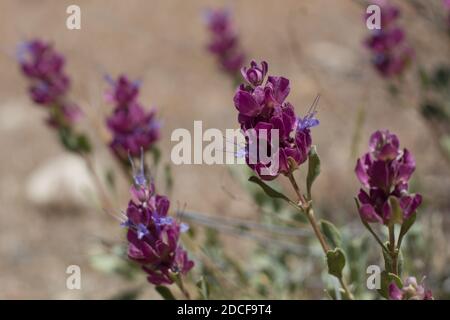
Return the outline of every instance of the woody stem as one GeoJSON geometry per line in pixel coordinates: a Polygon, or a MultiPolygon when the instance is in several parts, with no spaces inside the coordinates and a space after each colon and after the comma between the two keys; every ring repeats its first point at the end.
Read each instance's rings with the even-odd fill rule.
{"type": "MultiPolygon", "coordinates": [[[[314,232],[322,247],[323,251],[326,256],[330,249],[326,241],[324,236],[321,231],[314,214],[314,211],[312,206],[311,201],[307,201],[301,192],[291,171],[288,175],[288,177],[297,195],[299,208],[306,214],[308,220],[312,227],[314,232]]],[[[345,280],[341,275],[338,279],[348,299],[353,300],[354,296],[349,289],[345,280]]]]}

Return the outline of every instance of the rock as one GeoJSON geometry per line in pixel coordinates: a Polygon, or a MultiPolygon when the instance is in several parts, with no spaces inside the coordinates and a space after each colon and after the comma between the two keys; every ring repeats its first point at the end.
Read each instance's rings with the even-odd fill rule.
{"type": "Polygon", "coordinates": [[[76,209],[83,208],[91,205],[96,198],[95,186],[85,163],[80,157],[73,155],[61,155],[46,162],[31,173],[26,182],[26,198],[33,204],[42,207],[71,208],[76,209]]]}

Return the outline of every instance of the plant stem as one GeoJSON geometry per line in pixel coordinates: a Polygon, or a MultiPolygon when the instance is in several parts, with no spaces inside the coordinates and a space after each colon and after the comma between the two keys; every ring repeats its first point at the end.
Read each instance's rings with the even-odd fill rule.
{"type": "Polygon", "coordinates": [[[176,283],[179,288],[187,300],[191,300],[189,292],[187,291],[184,285],[184,283],[181,275],[179,273],[177,276],[176,283]]]}
{"type": "Polygon", "coordinates": [[[313,209],[311,205],[309,205],[306,210],[306,214],[309,221],[313,229],[315,234],[321,245],[325,254],[330,250],[330,249],[323,235],[317,222],[315,218],[313,209]]]}
{"type": "Polygon", "coordinates": [[[377,242],[382,248],[386,253],[389,253],[389,249],[387,248],[386,247],[378,236],[373,230],[368,223],[361,219],[364,226],[365,225],[366,227],[373,236],[377,242]]]}
{"type": "Polygon", "coordinates": [[[299,203],[301,206],[306,205],[306,201],[300,190],[294,177],[291,171],[288,175],[288,177],[294,189],[299,201],[299,203]]]}
{"type": "Polygon", "coordinates": [[[346,295],[349,300],[354,300],[354,296],[353,295],[349,289],[347,284],[344,278],[342,277],[338,279],[341,285],[344,290],[346,295]]]}
{"type": "MultiPolygon", "coordinates": [[[[327,255],[327,253],[330,249],[325,239],[315,218],[314,211],[312,206],[311,201],[306,201],[300,190],[291,171],[288,176],[288,177],[297,195],[299,204],[298,208],[302,210],[303,213],[305,213],[312,227],[314,232],[322,247],[324,253],[327,255]]],[[[355,299],[344,279],[341,275],[338,279],[348,299],[353,300],[355,299]]]]}
{"type": "Polygon", "coordinates": [[[111,202],[107,193],[103,186],[103,184],[100,178],[95,170],[94,165],[92,159],[88,154],[84,153],[80,153],[81,156],[84,160],[88,169],[92,176],[94,184],[95,184],[96,188],[99,193],[100,200],[103,208],[104,209],[108,212],[109,212],[114,209],[114,207],[111,202]]]}
{"type": "Polygon", "coordinates": [[[396,275],[398,275],[398,261],[397,263],[398,257],[398,253],[396,248],[395,239],[395,228],[393,224],[389,226],[389,253],[392,259],[392,268],[391,272],[396,275]]]}

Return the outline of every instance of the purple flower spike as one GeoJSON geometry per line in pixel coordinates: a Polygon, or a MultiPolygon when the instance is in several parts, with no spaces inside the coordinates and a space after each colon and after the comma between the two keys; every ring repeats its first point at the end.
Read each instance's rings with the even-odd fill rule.
{"type": "Polygon", "coordinates": [[[55,50],[52,45],[39,39],[28,41],[19,45],[17,52],[17,58],[22,72],[29,82],[28,92],[33,102],[43,107],[47,112],[46,124],[57,131],[61,144],[69,151],[79,153],[86,153],[90,152],[91,148],[89,140],[87,136],[78,132],[75,127],[76,122],[82,118],[83,114],[78,105],[69,99],[70,79],[64,70],[65,62],[64,56],[55,50]]]}
{"type": "Polygon", "coordinates": [[[421,195],[417,194],[410,194],[408,191],[409,180],[415,169],[415,161],[411,153],[406,149],[401,150],[399,141],[396,135],[386,131],[377,131],[371,135],[369,143],[369,152],[356,161],[355,173],[363,188],[359,193],[358,198],[360,205],[359,212],[363,220],[370,223],[383,223],[387,225],[398,222],[401,223],[412,215],[420,205],[422,201],[421,195]],[[396,199],[402,212],[401,221],[393,221],[391,202],[392,198],[396,199]]]}
{"type": "Polygon", "coordinates": [[[107,125],[113,136],[109,146],[113,152],[122,162],[126,162],[128,156],[137,157],[141,154],[141,150],[148,151],[159,138],[160,123],[156,118],[156,112],[152,111],[146,112],[137,100],[139,93],[139,83],[129,81],[128,77],[121,75],[116,81],[110,80],[108,81],[112,87],[107,94],[107,99],[115,104],[115,109],[112,115],[106,121],[107,125]]]}
{"type": "Polygon", "coordinates": [[[206,12],[206,23],[211,35],[211,39],[208,45],[208,50],[216,56],[222,68],[233,77],[237,77],[245,59],[245,55],[242,51],[239,45],[239,39],[232,23],[230,11],[225,9],[211,9],[206,12]]]}
{"type": "Polygon", "coordinates": [[[400,14],[399,8],[393,5],[387,0],[379,0],[374,3],[380,6],[381,10],[381,29],[372,31],[371,35],[367,37],[364,42],[366,47],[372,52],[372,63],[375,68],[383,77],[388,78],[399,76],[404,72],[414,57],[414,52],[406,41],[404,30],[397,26],[396,22],[400,14]]]}
{"type": "MultiPolygon", "coordinates": [[[[147,273],[149,282],[155,285],[172,284],[174,280],[173,275],[179,274],[184,275],[194,266],[193,261],[189,260],[187,253],[179,244],[179,239],[180,233],[186,230],[186,225],[175,220],[167,215],[170,204],[169,200],[164,196],[159,195],[154,192],[154,186],[151,184],[147,185],[145,180],[140,178],[145,175],[143,171],[139,171],[133,180],[140,182],[132,188],[131,198],[126,211],[126,221],[120,224],[128,229],[127,237],[128,241],[128,257],[141,265],[143,270],[147,273]]],[[[142,161],[139,168],[144,168],[142,161]]]]}
{"type": "Polygon", "coordinates": [[[422,283],[418,284],[416,277],[408,277],[404,282],[402,288],[399,288],[395,282],[392,282],[389,286],[389,299],[392,300],[434,300],[431,290],[427,290],[423,284],[424,280],[423,278],[422,283]]]}
{"type": "Polygon", "coordinates": [[[242,130],[247,137],[245,150],[239,150],[239,156],[244,156],[249,167],[257,173],[264,180],[273,180],[280,174],[289,174],[307,160],[312,142],[310,128],[318,125],[319,121],[315,118],[316,112],[317,98],[305,117],[300,119],[295,115],[294,108],[287,100],[290,90],[289,80],[283,77],[271,76],[266,77],[268,69],[267,62],[256,63],[252,61],[249,68],[242,68],[242,76],[247,83],[239,86],[234,97],[234,104],[239,113],[238,120],[242,130]],[[261,161],[259,153],[262,144],[266,144],[266,149],[273,157],[269,163],[261,161]],[[274,149],[271,139],[271,130],[277,130],[279,138],[278,149],[274,149]],[[271,171],[272,163],[278,159],[278,166],[271,171]],[[257,155],[251,153],[255,145],[257,155]],[[268,133],[267,137],[263,138],[263,131],[268,133]]]}
{"type": "Polygon", "coordinates": [[[38,39],[36,39],[21,44],[18,49],[17,56],[22,72],[30,81],[29,92],[30,96],[34,102],[50,110],[47,122],[51,127],[58,128],[64,127],[67,128],[79,120],[82,115],[81,111],[77,105],[67,99],[67,95],[70,88],[70,80],[64,70],[65,62],[64,56],[57,52],[50,44],[38,39]]]}

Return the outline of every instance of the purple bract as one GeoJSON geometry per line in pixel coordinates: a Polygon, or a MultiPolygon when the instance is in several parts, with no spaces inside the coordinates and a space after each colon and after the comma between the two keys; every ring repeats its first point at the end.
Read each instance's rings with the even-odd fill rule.
{"type": "Polygon", "coordinates": [[[417,283],[417,279],[414,277],[408,277],[405,281],[401,290],[394,281],[389,286],[388,291],[389,289],[389,299],[392,300],[433,300],[432,292],[424,287],[423,282],[420,284],[417,283]]]}
{"type": "Polygon", "coordinates": [[[144,271],[148,274],[147,280],[154,285],[172,284],[177,275],[184,275],[194,266],[194,262],[188,259],[187,252],[183,249],[179,243],[180,233],[187,229],[185,224],[181,224],[171,217],[167,216],[170,205],[170,200],[164,196],[156,194],[154,185],[145,178],[143,159],[141,159],[141,166],[138,172],[134,173],[134,184],[131,189],[131,199],[125,212],[126,220],[121,224],[128,229],[127,235],[128,243],[128,254],[129,258],[139,263],[144,271]]]}
{"type": "Polygon", "coordinates": [[[406,42],[404,30],[396,24],[397,20],[400,15],[400,9],[386,0],[379,0],[373,2],[381,7],[381,29],[376,29],[372,31],[371,35],[366,38],[364,42],[365,46],[372,52],[372,62],[376,70],[384,77],[388,78],[401,75],[406,69],[414,56],[414,51],[406,42]]]}
{"type": "Polygon", "coordinates": [[[107,94],[107,99],[116,105],[113,114],[106,119],[107,125],[113,136],[110,147],[116,156],[122,161],[126,161],[129,154],[134,157],[138,157],[142,149],[148,151],[159,138],[160,123],[156,118],[156,114],[154,110],[150,111],[146,111],[137,100],[139,93],[139,83],[129,81],[127,77],[122,75],[116,81],[110,80],[112,88],[107,94]]]}
{"type": "Polygon", "coordinates": [[[236,77],[244,63],[245,55],[239,45],[239,39],[231,20],[231,15],[229,11],[225,9],[211,9],[206,11],[206,22],[211,35],[211,39],[208,45],[208,50],[217,57],[220,64],[223,69],[234,77],[236,77]]]}
{"type": "Polygon", "coordinates": [[[357,162],[355,172],[363,187],[360,190],[358,197],[360,204],[359,212],[363,220],[367,222],[378,222],[388,225],[392,223],[401,223],[412,215],[416,210],[423,200],[420,194],[410,194],[408,190],[408,186],[411,176],[415,169],[415,161],[411,153],[406,149],[401,150],[399,146],[399,141],[396,135],[386,131],[377,131],[370,137],[369,148],[369,152],[362,156],[357,162]],[[394,214],[399,207],[401,214],[400,218],[394,214]]]}
{"type": "Polygon", "coordinates": [[[239,86],[234,97],[234,104],[239,113],[238,118],[241,128],[247,138],[246,162],[263,180],[271,180],[275,178],[281,173],[287,175],[307,160],[312,142],[310,128],[319,124],[315,116],[315,109],[310,110],[304,118],[297,118],[294,111],[294,107],[290,103],[285,101],[290,91],[289,80],[283,77],[270,76],[265,80],[269,65],[265,62],[258,64],[252,60],[250,68],[243,68],[241,72],[246,83],[239,86]],[[248,138],[249,132],[253,131],[257,143],[264,143],[260,138],[260,133],[263,128],[269,133],[266,137],[267,151],[279,160],[278,170],[270,174],[261,174],[262,168],[267,168],[269,164],[256,161],[249,161],[249,151],[252,140],[248,138]],[[278,130],[279,139],[278,150],[271,150],[272,146],[269,142],[271,137],[270,132],[274,129],[278,130]]]}
{"type": "Polygon", "coordinates": [[[38,104],[49,109],[49,114],[46,122],[51,126],[59,128],[64,127],[69,127],[81,117],[82,113],[78,106],[69,100],[67,96],[70,86],[70,80],[64,70],[65,61],[64,57],[53,48],[51,44],[38,39],[35,39],[21,44],[18,49],[18,58],[22,72],[30,81],[29,93],[33,101],[38,104]]]}

